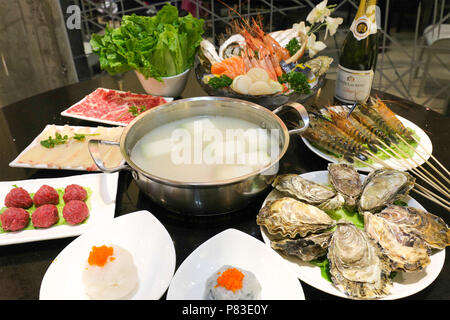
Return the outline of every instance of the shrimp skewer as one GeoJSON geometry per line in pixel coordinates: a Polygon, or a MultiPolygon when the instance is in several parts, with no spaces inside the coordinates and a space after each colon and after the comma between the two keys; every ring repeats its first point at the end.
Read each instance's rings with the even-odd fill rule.
{"type": "MultiPolygon", "coordinates": [[[[397,133],[397,137],[401,140],[408,146],[414,149],[409,143],[404,140],[402,136],[403,136],[408,140],[412,140],[419,144],[423,150],[427,153],[428,152],[414,137],[408,129],[404,127],[400,120],[396,117],[395,113],[390,110],[378,97],[374,102],[372,98],[373,105],[372,107],[377,110],[380,115],[393,130],[397,133]]],[[[418,152],[417,154],[426,162],[442,177],[448,182],[450,181],[438,170],[430,163],[425,160],[418,152]]],[[[429,152],[430,157],[450,176],[450,172],[429,152]]]]}
{"type": "Polygon", "coordinates": [[[376,136],[362,125],[356,121],[352,118],[347,118],[342,116],[330,109],[327,110],[336,126],[358,141],[358,142],[367,144],[369,148],[374,152],[377,152],[377,148],[376,146],[378,143],[376,136]]]}
{"type": "Polygon", "coordinates": [[[387,145],[391,145],[392,141],[388,135],[386,135],[384,131],[380,129],[376,123],[370,118],[362,113],[358,110],[354,110],[351,115],[356,120],[363,125],[370,131],[382,140],[386,142],[387,145]]]}
{"type": "Polygon", "coordinates": [[[381,100],[377,98],[374,102],[372,98],[372,103],[371,107],[378,112],[381,118],[385,121],[387,125],[391,128],[397,133],[404,136],[410,140],[411,140],[411,133],[402,123],[397,117],[393,111],[386,106],[381,100]]]}

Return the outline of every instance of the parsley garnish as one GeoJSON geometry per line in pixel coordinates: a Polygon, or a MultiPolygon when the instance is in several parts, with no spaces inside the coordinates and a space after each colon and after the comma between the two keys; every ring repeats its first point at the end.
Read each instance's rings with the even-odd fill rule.
{"type": "Polygon", "coordinates": [[[222,88],[223,87],[227,87],[231,85],[233,81],[232,79],[225,75],[220,75],[222,76],[211,78],[208,82],[209,85],[216,89],[222,88]]]}
{"type": "Polygon", "coordinates": [[[289,52],[292,57],[301,47],[296,37],[292,38],[286,46],[286,48],[289,52]]]}
{"type": "Polygon", "coordinates": [[[281,75],[278,79],[280,83],[288,83],[291,89],[298,93],[307,94],[311,93],[310,87],[306,77],[303,73],[294,71],[289,73],[281,75]]]}

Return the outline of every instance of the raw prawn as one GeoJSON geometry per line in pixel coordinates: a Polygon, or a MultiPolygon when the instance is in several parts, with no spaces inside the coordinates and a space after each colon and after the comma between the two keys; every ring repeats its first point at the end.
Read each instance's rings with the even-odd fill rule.
{"type": "Polygon", "coordinates": [[[377,124],[369,117],[365,115],[358,110],[354,110],[351,114],[351,116],[364,126],[370,131],[383,141],[389,146],[390,146],[393,141],[391,139],[383,130],[379,128],[377,124]]]}
{"type": "Polygon", "coordinates": [[[378,97],[371,107],[377,111],[381,118],[383,118],[387,125],[393,130],[397,133],[409,139],[411,139],[411,133],[402,123],[396,116],[396,114],[391,110],[390,110],[378,97]]]}
{"type": "Polygon", "coordinates": [[[343,156],[348,162],[352,163],[354,162],[353,157],[355,156],[359,159],[363,161],[367,160],[366,156],[356,154],[340,144],[336,143],[332,137],[328,135],[324,132],[310,128],[307,128],[301,135],[305,138],[311,142],[324,149],[330,152],[338,154],[343,156]]]}
{"type": "Polygon", "coordinates": [[[378,143],[376,136],[353,118],[350,117],[348,118],[328,108],[328,112],[332,119],[334,124],[339,128],[359,142],[367,144],[370,149],[375,152],[378,150],[376,146],[378,143]]]}
{"type": "Polygon", "coordinates": [[[364,104],[360,104],[362,105],[358,105],[358,109],[365,115],[373,120],[380,129],[382,130],[389,136],[390,140],[396,144],[398,143],[398,141],[395,137],[396,132],[388,125],[384,119],[380,116],[376,110],[364,104]]]}
{"type": "Polygon", "coordinates": [[[367,150],[367,149],[361,145],[353,138],[343,131],[336,126],[330,121],[312,116],[314,117],[310,117],[310,124],[311,128],[322,133],[330,138],[337,145],[339,145],[350,152],[360,155],[357,157],[364,161],[368,159],[362,154],[367,150]]]}

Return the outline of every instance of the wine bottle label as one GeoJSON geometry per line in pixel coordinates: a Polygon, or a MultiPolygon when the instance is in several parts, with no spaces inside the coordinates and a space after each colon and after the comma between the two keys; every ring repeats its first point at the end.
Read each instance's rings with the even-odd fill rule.
{"type": "MultiPolygon", "coordinates": [[[[353,21],[350,30],[353,34],[356,39],[359,40],[365,39],[368,36],[377,32],[377,28],[375,16],[375,11],[368,16],[364,15],[354,20],[353,21]]],[[[375,5],[374,7],[373,5],[373,10],[375,10],[375,5]]]]}
{"type": "Polygon", "coordinates": [[[369,97],[373,79],[374,72],[371,70],[364,71],[358,70],[352,70],[344,67],[338,64],[337,73],[335,93],[335,97],[343,102],[352,103],[356,101],[361,101],[365,102],[369,97]]]}

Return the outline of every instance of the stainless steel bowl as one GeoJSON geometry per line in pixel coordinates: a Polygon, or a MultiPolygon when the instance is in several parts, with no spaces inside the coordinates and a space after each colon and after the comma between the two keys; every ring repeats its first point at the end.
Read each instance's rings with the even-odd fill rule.
{"type": "Polygon", "coordinates": [[[141,191],[157,203],[171,211],[185,214],[198,215],[208,215],[221,214],[238,210],[246,206],[257,196],[268,188],[276,175],[279,162],[287,150],[289,143],[289,134],[296,134],[307,128],[310,123],[306,109],[302,105],[295,103],[281,106],[271,111],[259,105],[246,101],[223,97],[197,97],[185,99],[176,100],[142,114],[135,119],[124,129],[119,143],[94,139],[89,141],[89,149],[93,159],[99,169],[105,172],[114,172],[120,170],[130,170],[141,191]],[[131,151],[140,138],[153,129],[169,122],[199,115],[220,115],[243,119],[254,123],[265,129],[279,129],[279,151],[278,156],[273,158],[271,163],[264,167],[247,175],[231,179],[211,182],[183,182],[171,180],[156,176],[140,168],[130,158],[131,151]],[[124,161],[122,165],[114,168],[106,168],[99,154],[99,144],[114,144],[119,145],[124,161]],[[299,114],[303,122],[301,127],[289,131],[285,124],[276,114],[286,109],[292,109],[299,114]]]}

